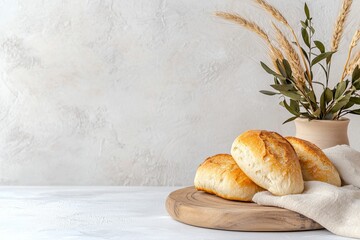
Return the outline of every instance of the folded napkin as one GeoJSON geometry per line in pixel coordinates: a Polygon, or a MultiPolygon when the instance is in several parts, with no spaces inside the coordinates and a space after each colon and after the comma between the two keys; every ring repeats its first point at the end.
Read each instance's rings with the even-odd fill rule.
{"type": "Polygon", "coordinates": [[[323,150],[324,152],[334,164],[338,170],[342,179],[342,184],[347,184],[346,186],[338,187],[325,183],[317,181],[309,181],[305,182],[305,188],[303,193],[283,196],[274,196],[268,191],[256,193],[252,200],[261,205],[275,206],[285,208],[299,213],[307,217],[312,219],[320,224],[325,228],[335,234],[348,237],[360,238],[360,153],[346,145],[342,145],[323,150]]]}
{"type": "Polygon", "coordinates": [[[353,185],[360,188],[360,152],[353,149],[347,145],[339,145],[334,147],[322,150],[336,167],[342,179],[342,185],[353,185]]]}

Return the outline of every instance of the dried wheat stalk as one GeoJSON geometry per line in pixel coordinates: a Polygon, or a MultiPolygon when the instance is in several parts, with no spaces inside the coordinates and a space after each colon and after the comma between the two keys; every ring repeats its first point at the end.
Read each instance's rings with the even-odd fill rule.
{"type": "Polygon", "coordinates": [[[276,32],[276,36],[278,41],[280,45],[284,51],[287,58],[291,67],[296,84],[300,89],[303,89],[305,85],[304,71],[302,68],[299,57],[297,53],[281,30],[274,24],[273,25],[273,26],[276,32]]]}
{"type": "Polygon", "coordinates": [[[355,48],[360,38],[360,30],[357,30],[354,35],[350,44],[348,54],[345,65],[344,64],[344,69],[342,74],[341,81],[343,81],[348,72],[348,66],[350,58],[353,48],[355,48]]]}
{"type": "Polygon", "coordinates": [[[265,41],[269,41],[269,38],[265,31],[260,28],[257,24],[253,22],[248,20],[237,14],[230,13],[224,12],[216,12],[215,15],[224,19],[227,20],[234,22],[242,26],[255,33],[265,40],[265,41]]]}
{"type": "Polygon", "coordinates": [[[279,10],[278,10],[274,7],[265,1],[263,0],[253,0],[258,4],[264,9],[268,12],[276,19],[286,25],[289,25],[287,20],[285,18],[280,12],[279,10]]]}
{"type": "Polygon", "coordinates": [[[269,37],[263,29],[255,23],[246,19],[241,16],[237,14],[230,13],[224,12],[215,12],[216,16],[223,18],[223,19],[231,21],[238,24],[251,31],[255,33],[259,36],[265,41],[269,48],[270,52],[270,56],[273,64],[276,69],[279,70],[276,63],[276,59],[282,61],[284,58],[280,50],[275,47],[271,42],[269,37]]]}
{"type": "Polygon", "coordinates": [[[277,20],[287,26],[291,32],[294,38],[301,56],[303,64],[305,66],[309,81],[309,84],[312,88],[312,81],[311,77],[310,72],[307,61],[306,62],[305,57],[301,49],[301,47],[297,37],[293,29],[288,22],[285,17],[281,14],[279,10],[278,10],[274,7],[264,0],[253,0],[259,5],[272,16],[277,20]]]}
{"type": "Polygon", "coordinates": [[[356,67],[357,66],[359,66],[360,68],[360,50],[359,53],[358,51],[356,55],[355,53],[355,55],[350,61],[346,68],[346,75],[351,75],[356,67]]]}
{"type": "Polygon", "coordinates": [[[338,49],[345,26],[345,24],[348,14],[349,14],[352,2],[352,0],[343,0],[342,7],[337,19],[333,34],[331,43],[331,47],[332,51],[337,51],[338,49]]]}
{"type": "Polygon", "coordinates": [[[351,42],[350,47],[352,50],[355,46],[356,47],[357,44],[360,39],[360,29],[356,31],[353,37],[351,42]]]}

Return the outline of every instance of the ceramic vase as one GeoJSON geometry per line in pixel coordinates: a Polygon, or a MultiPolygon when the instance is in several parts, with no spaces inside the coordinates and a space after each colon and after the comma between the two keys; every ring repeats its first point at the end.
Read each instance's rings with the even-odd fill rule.
{"type": "Polygon", "coordinates": [[[344,144],[349,145],[349,141],[347,131],[350,120],[346,118],[342,118],[338,120],[313,120],[309,121],[308,119],[304,118],[298,118],[294,120],[296,128],[296,137],[309,141],[313,143],[322,149],[344,144]]]}

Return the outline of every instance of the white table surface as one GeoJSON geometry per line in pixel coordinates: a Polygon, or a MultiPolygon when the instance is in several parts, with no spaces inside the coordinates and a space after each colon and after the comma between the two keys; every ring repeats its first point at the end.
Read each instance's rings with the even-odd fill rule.
{"type": "Polygon", "coordinates": [[[207,229],[190,226],[176,221],[169,217],[164,207],[165,200],[168,194],[179,187],[0,187],[0,239],[8,240],[12,239],[17,240],[30,239],[34,240],[47,239],[84,239],[88,240],[103,239],[137,239],[141,240],[150,239],[209,239],[220,240],[259,239],[275,240],[298,239],[349,239],[334,235],[326,230],[295,232],[272,233],[236,232],[207,229]]]}

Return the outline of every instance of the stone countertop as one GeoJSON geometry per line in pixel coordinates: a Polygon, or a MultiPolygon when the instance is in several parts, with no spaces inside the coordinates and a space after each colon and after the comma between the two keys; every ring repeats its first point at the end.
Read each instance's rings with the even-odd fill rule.
{"type": "Polygon", "coordinates": [[[0,190],[0,233],[1,239],[23,240],[28,239],[36,240],[47,239],[113,239],[154,239],[158,240],[163,239],[225,239],[229,240],[236,239],[265,239],[269,240],[288,239],[347,239],[335,235],[325,230],[275,233],[267,232],[237,232],[206,229],[186,225],[173,220],[167,213],[165,209],[165,200],[168,194],[179,187],[104,187],[100,186],[82,187],[67,186],[63,187],[54,186],[50,187],[22,187],[2,186],[0,190]]]}

